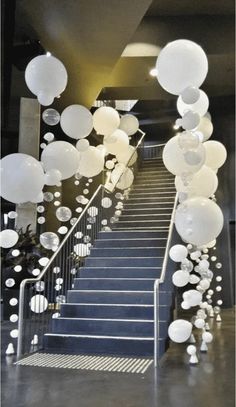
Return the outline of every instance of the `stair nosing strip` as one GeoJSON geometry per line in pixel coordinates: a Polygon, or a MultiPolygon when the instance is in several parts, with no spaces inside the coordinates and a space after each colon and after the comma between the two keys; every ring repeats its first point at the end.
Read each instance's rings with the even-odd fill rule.
{"type": "MultiPolygon", "coordinates": [[[[146,319],[148,320],[142,319],[123,319],[101,318],[85,318],[67,317],[61,317],[57,318],[54,319],[58,320],[80,320],[85,321],[83,320],[96,321],[108,321],[125,322],[137,322],[144,323],[142,322],[154,323],[154,320],[152,320],[146,319]]],[[[159,322],[166,322],[161,320],[160,320],[159,322]]]]}
{"type": "Polygon", "coordinates": [[[104,339],[108,339],[127,340],[152,340],[153,342],[154,338],[152,337],[128,337],[122,336],[124,337],[117,336],[93,335],[87,334],[89,335],[78,334],[80,335],[73,334],[47,333],[46,332],[45,336],[50,336],[69,337],[74,337],[89,338],[104,339]]]}

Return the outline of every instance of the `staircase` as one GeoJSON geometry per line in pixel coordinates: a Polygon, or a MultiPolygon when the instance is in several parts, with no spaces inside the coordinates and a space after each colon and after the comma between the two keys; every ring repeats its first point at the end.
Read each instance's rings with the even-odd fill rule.
{"type": "MultiPolygon", "coordinates": [[[[167,239],[169,225],[175,197],[174,178],[165,168],[161,159],[144,160],[141,170],[136,176],[134,185],[119,220],[114,226],[112,232],[100,232],[90,256],[86,258],[84,267],[80,268],[80,278],[76,278],[73,289],[67,292],[67,303],[61,305],[60,317],[52,320],[52,333],[45,334],[44,341],[44,347],[47,351],[73,353],[129,355],[144,356],[152,356],[154,345],[154,281],[160,276],[167,239]]],[[[160,293],[160,335],[159,339],[161,354],[165,352],[168,326],[171,317],[172,297],[172,286],[168,277],[160,293]]]]}

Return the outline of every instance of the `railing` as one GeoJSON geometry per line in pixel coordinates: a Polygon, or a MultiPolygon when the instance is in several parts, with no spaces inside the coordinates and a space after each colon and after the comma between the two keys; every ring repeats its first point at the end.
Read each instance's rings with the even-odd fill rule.
{"type": "Polygon", "coordinates": [[[165,143],[161,143],[163,144],[147,145],[145,145],[143,154],[144,153],[143,157],[144,159],[148,159],[161,158],[162,156],[163,149],[165,145],[165,143]]]}
{"type": "Polygon", "coordinates": [[[169,251],[170,249],[173,232],[175,217],[175,213],[178,202],[178,194],[177,192],[175,199],[171,217],[168,235],[166,247],[163,261],[161,273],[160,278],[156,279],[154,285],[154,364],[156,368],[160,359],[161,352],[160,351],[160,287],[165,281],[169,256],[169,251]]]}
{"type": "MultiPolygon", "coordinates": [[[[122,210],[123,200],[127,198],[128,194],[119,192],[113,192],[122,175],[121,173],[111,191],[106,188],[109,182],[104,185],[99,186],[75,223],[64,238],[56,251],[38,276],[38,277],[23,280],[20,285],[18,331],[17,356],[19,359],[23,354],[35,351],[43,347],[43,335],[50,330],[50,324],[53,317],[57,317],[60,310],[60,305],[66,301],[66,294],[69,289],[73,288],[74,280],[79,274],[79,269],[83,266],[85,257],[90,254],[90,250],[98,236],[99,231],[111,230],[114,223],[119,220],[119,216],[122,210]],[[37,334],[38,344],[30,343],[37,334]],[[106,208],[103,206],[108,206],[110,201],[112,205],[106,208]],[[32,308],[38,312],[31,312],[32,308]]],[[[143,140],[146,134],[139,130],[142,135],[136,146],[132,155],[124,166],[126,168],[130,167],[135,154],[139,157],[132,166],[134,173],[136,172],[140,164],[140,160],[143,155],[143,140]]],[[[108,178],[110,175],[109,170],[107,172],[108,178]]]]}

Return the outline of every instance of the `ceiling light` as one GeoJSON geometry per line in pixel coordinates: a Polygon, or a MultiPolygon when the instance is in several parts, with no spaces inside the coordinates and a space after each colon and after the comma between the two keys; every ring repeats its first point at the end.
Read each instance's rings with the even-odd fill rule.
{"type": "Polygon", "coordinates": [[[149,72],[150,75],[154,77],[158,76],[157,75],[157,69],[156,68],[152,68],[149,72]]]}

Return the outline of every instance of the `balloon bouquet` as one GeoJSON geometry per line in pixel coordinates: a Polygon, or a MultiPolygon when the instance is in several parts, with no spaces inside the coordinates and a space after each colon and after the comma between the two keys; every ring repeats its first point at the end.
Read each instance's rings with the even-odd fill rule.
{"type": "MultiPolygon", "coordinates": [[[[182,240],[187,245],[175,245],[170,250],[169,255],[172,260],[180,264],[180,269],[175,272],[172,277],[173,284],[177,287],[184,287],[191,283],[196,287],[184,292],[181,307],[185,310],[195,307],[199,308],[195,315],[190,322],[180,319],[173,321],[169,327],[169,337],[175,342],[180,343],[190,339],[193,325],[203,331],[201,351],[207,351],[207,343],[211,343],[213,336],[207,331],[208,325],[206,321],[207,313],[211,316],[220,312],[220,307],[211,307],[213,290],[209,289],[213,276],[210,266],[208,250],[215,246],[217,237],[221,232],[224,220],[221,209],[215,202],[214,194],[218,186],[217,170],[225,163],[227,155],[224,145],[217,141],[209,140],[213,132],[213,127],[208,109],[209,101],[205,92],[199,89],[206,77],[208,70],[208,61],[205,53],[199,45],[189,40],[176,40],[166,45],[159,54],[156,65],[157,79],[160,85],[168,92],[177,96],[177,109],[181,117],[176,120],[174,128],[183,130],[167,142],[163,151],[163,161],[168,171],[175,175],[175,185],[180,202],[175,212],[175,227],[182,240]]],[[[187,352],[191,356],[190,363],[197,363],[196,347],[192,345],[187,348],[187,352]]],[[[222,277],[218,276],[216,281],[221,281],[222,277]]],[[[220,299],[218,305],[223,304],[220,299]]]]}

